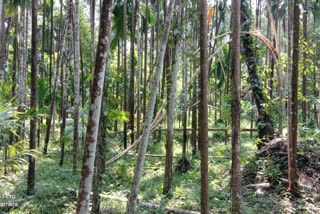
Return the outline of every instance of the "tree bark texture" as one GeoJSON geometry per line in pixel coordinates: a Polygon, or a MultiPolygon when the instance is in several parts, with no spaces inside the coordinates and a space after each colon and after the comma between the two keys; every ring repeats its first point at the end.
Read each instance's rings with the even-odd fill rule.
{"type": "Polygon", "coordinates": [[[81,176],[76,211],[77,214],[87,214],[88,212],[90,195],[92,185],[92,181],[95,157],[97,141],[98,129],[99,122],[101,109],[101,104],[105,74],[106,67],[108,58],[108,54],[110,47],[111,21],[112,9],[112,0],[103,0],[102,7],[101,6],[100,25],[99,38],[97,46],[97,50],[95,63],[93,84],[92,84],[90,100],[90,106],[87,129],[85,145],[84,146],[83,163],[81,172],[81,176]]]}
{"type": "Polygon", "coordinates": [[[201,203],[201,214],[209,214],[209,195],[208,172],[208,56],[207,21],[207,0],[201,0],[200,3],[200,50],[200,88],[199,121],[199,143],[200,147],[201,169],[201,197],[200,195],[201,203]]]}
{"type": "Polygon", "coordinates": [[[297,186],[297,149],[297,145],[298,111],[298,87],[299,65],[299,32],[300,32],[299,28],[300,20],[299,16],[300,16],[299,0],[294,0],[293,9],[294,7],[293,22],[293,37],[292,46],[293,50],[292,55],[292,65],[291,88],[291,99],[292,111],[292,115],[291,113],[292,118],[291,123],[292,133],[292,137],[289,142],[289,151],[291,154],[289,159],[290,163],[289,175],[291,182],[288,188],[290,190],[294,190],[297,186]]]}
{"type": "Polygon", "coordinates": [[[288,45],[287,49],[288,53],[288,57],[287,76],[287,89],[288,95],[287,110],[288,122],[287,120],[288,128],[287,146],[288,158],[288,185],[287,189],[291,189],[292,184],[291,180],[292,168],[292,149],[291,142],[293,141],[292,116],[292,89],[291,85],[292,77],[292,49],[291,51],[292,43],[292,14],[292,0],[288,0],[288,45]]]}
{"type": "Polygon", "coordinates": [[[231,184],[232,206],[232,213],[241,213],[241,169],[240,162],[241,164],[240,141],[240,120],[241,114],[240,93],[241,81],[240,66],[241,68],[240,59],[240,1],[236,0],[233,0],[232,5],[232,44],[231,75],[232,97],[231,109],[232,127],[232,156],[231,179],[231,184]]]}
{"type": "Polygon", "coordinates": [[[79,114],[80,92],[80,75],[79,77],[80,69],[80,42],[79,21],[79,0],[75,0],[74,8],[73,13],[74,11],[73,22],[73,36],[74,58],[74,124],[73,151],[73,170],[76,171],[77,167],[78,154],[79,136],[79,114]]]}
{"type": "MultiPolygon", "coordinates": [[[[37,104],[37,17],[38,1],[36,0],[32,0],[32,33],[31,42],[32,46],[31,49],[31,98],[30,105],[36,112],[37,104]]],[[[27,194],[34,194],[35,178],[35,159],[33,156],[29,156],[29,164],[27,182],[27,194]]],[[[30,124],[30,140],[29,149],[35,149],[36,147],[36,119],[35,117],[31,119],[30,124]]]]}
{"type": "Polygon", "coordinates": [[[25,63],[23,62],[26,60],[26,56],[24,54],[24,46],[26,38],[24,37],[25,33],[26,27],[24,24],[25,18],[25,9],[23,8],[21,8],[20,21],[19,34],[19,38],[18,57],[18,83],[19,87],[18,88],[19,100],[19,104],[22,105],[26,105],[26,81],[27,77],[26,75],[26,71],[24,68],[25,63]]]}
{"type": "Polygon", "coordinates": [[[107,97],[107,82],[105,77],[104,84],[103,95],[102,99],[100,116],[98,132],[96,157],[95,158],[94,176],[93,181],[93,189],[92,204],[92,208],[91,212],[99,214],[100,212],[100,197],[102,176],[105,172],[105,157],[106,145],[105,141],[106,133],[106,122],[107,118],[105,114],[103,112],[106,107],[107,97]]]}

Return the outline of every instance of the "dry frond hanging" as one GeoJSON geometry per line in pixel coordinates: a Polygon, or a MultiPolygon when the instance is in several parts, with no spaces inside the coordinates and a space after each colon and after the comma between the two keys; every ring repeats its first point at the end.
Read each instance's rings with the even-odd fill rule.
{"type": "Polygon", "coordinates": [[[267,47],[270,51],[275,59],[276,60],[280,59],[279,58],[279,53],[277,49],[273,45],[270,41],[271,40],[267,39],[264,35],[263,36],[260,30],[254,30],[256,31],[245,32],[243,33],[247,33],[252,35],[258,38],[263,42],[264,42],[267,47]]]}

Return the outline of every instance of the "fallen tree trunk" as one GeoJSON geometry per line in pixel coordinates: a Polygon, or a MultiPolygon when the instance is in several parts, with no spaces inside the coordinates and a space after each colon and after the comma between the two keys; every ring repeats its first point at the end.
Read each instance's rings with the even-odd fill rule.
{"type": "MultiPolygon", "coordinates": [[[[185,210],[177,208],[167,207],[157,204],[147,202],[143,201],[138,201],[138,205],[142,207],[154,208],[159,209],[163,209],[166,211],[175,213],[180,214],[200,214],[200,212],[195,211],[185,210]]],[[[100,194],[100,197],[103,198],[107,199],[116,200],[124,202],[127,202],[127,200],[128,199],[115,196],[111,196],[109,195],[100,194]]]]}
{"type": "MultiPolygon", "coordinates": [[[[177,208],[167,207],[157,204],[147,202],[143,201],[138,201],[138,205],[142,207],[154,208],[159,209],[163,209],[166,211],[175,213],[180,214],[200,214],[200,212],[188,210],[185,210],[177,208]]],[[[128,199],[126,198],[115,196],[103,194],[99,194],[101,198],[115,200],[123,202],[127,202],[128,199]]],[[[74,189],[70,188],[67,188],[67,191],[76,194],[78,194],[78,191],[74,189]]],[[[91,195],[93,194],[91,191],[91,195]]]]}
{"type": "MultiPolygon", "coordinates": [[[[209,128],[208,131],[228,131],[232,129],[226,128],[209,128]]],[[[257,129],[245,128],[239,130],[242,132],[248,132],[257,131],[257,129]]],[[[156,129],[154,130],[153,131],[153,132],[157,131],[158,132],[167,131],[167,129],[156,129]]],[[[120,131],[116,132],[110,132],[110,134],[119,134],[123,133],[123,131],[120,131]]],[[[174,131],[183,131],[183,129],[181,128],[175,128],[174,131]]],[[[189,131],[192,131],[192,128],[188,128],[185,130],[189,131]]]]}
{"type": "Polygon", "coordinates": [[[200,214],[200,212],[193,211],[180,209],[178,208],[164,207],[158,204],[154,204],[146,202],[140,201],[139,204],[141,206],[150,208],[165,209],[166,211],[175,213],[180,214],[200,214]]]}
{"type": "Polygon", "coordinates": [[[250,184],[245,186],[245,188],[250,189],[260,189],[265,188],[263,189],[270,188],[271,184],[270,186],[270,183],[259,183],[257,184],[250,184]]]}

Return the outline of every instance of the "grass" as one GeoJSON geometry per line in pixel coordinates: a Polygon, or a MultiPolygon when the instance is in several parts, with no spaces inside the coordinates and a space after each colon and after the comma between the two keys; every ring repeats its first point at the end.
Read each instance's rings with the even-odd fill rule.
{"type": "MultiPolygon", "coordinates": [[[[58,144],[50,146],[48,157],[39,157],[36,162],[36,177],[35,196],[26,196],[26,180],[27,166],[21,166],[19,171],[0,178],[0,195],[15,195],[15,201],[19,202],[17,208],[11,209],[10,213],[39,213],[43,214],[74,213],[76,202],[76,196],[67,188],[78,189],[80,174],[80,170],[72,173],[72,151],[71,144],[67,145],[65,157],[65,163],[63,167],[58,166],[59,154],[58,144]]],[[[190,157],[191,150],[189,146],[188,150],[191,169],[185,173],[174,172],[174,179],[172,191],[169,195],[162,196],[162,187],[164,172],[164,158],[156,157],[147,157],[140,187],[139,200],[182,209],[200,211],[200,156],[190,157]]],[[[214,157],[209,158],[210,213],[229,213],[230,207],[230,185],[231,147],[230,143],[225,144],[223,139],[224,133],[215,132],[210,135],[209,155],[214,157]]],[[[127,155],[111,165],[107,166],[106,172],[103,178],[102,192],[106,194],[126,198],[130,191],[136,158],[136,154],[127,155]]],[[[257,195],[251,191],[243,192],[243,213],[284,213],[288,206],[278,191],[274,190],[262,196],[257,195]]],[[[244,167],[255,156],[256,148],[254,140],[249,137],[249,133],[241,133],[241,162],[244,167]]],[[[104,213],[124,213],[126,204],[115,200],[102,199],[101,206],[104,213]]],[[[147,152],[154,154],[165,154],[164,144],[165,138],[163,133],[160,140],[158,135],[155,140],[151,137],[147,152]]],[[[120,151],[119,139],[114,138],[108,147],[108,159],[120,151]]],[[[178,132],[176,136],[174,166],[176,166],[181,155],[182,146],[179,142],[180,137],[178,132]]],[[[166,213],[160,209],[148,209],[139,206],[136,212],[140,214],[155,213],[166,213]]],[[[79,154],[78,169],[81,165],[81,154],[79,154]]],[[[0,198],[0,202],[7,202],[11,200],[0,198]]],[[[9,212],[4,208],[0,208],[1,213],[9,212]]]]}

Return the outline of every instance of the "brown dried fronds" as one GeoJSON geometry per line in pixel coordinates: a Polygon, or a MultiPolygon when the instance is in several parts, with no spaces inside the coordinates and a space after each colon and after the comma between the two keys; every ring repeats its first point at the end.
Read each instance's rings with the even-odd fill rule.
{"type": "Polygon", "coordinates": [[[244,32],[242,33],[247,33],[256,37],[260,39],[266,46],[272,54],[276,61],[277,60],[279,59],[279,53],[277,49],[273,45],[270,40],[265,37],[261,32],[260,30],[256,30],[248,32],[244,32]]]}

